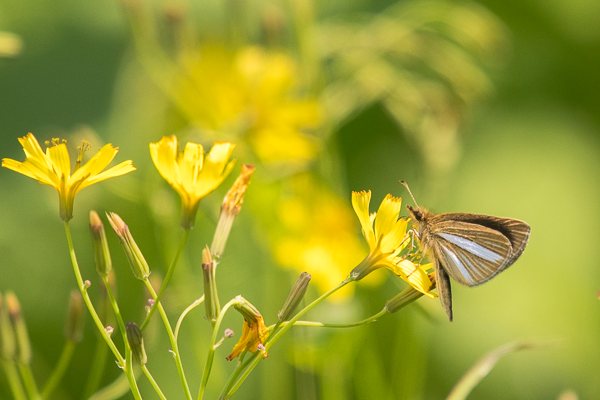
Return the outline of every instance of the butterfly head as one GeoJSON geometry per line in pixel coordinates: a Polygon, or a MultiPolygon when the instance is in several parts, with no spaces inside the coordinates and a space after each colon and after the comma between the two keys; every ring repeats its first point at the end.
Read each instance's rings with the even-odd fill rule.
{"type": "Polygon", "coordinates": [[[426,217],[427,213],[427,211],[418,206],[416,207],[412,207],[411,205],[407,205],[407,209],[408,209],[410,213],[412,218],[418,223],[423,221],[426,217]]]}

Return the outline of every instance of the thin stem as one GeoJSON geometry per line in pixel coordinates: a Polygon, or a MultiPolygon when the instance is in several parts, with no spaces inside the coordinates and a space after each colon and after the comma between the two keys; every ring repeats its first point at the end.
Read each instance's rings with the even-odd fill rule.
{"type": "Polygon", "coordinates": [[[184,310],[179,317],[176,324],[174,332],[175,338],[178,341],[179,331],[182,323],[185,318],[191,311],[204,302],[204,295],[201,296],[201,297],[197,299],[187,307],[184,310]]]}
{"type": "Polygon", "coordinates": [[[108,299],[118,324],[120,330],[126,353],[126,364],[124,370],[131,388],[135,388],[134,393],[134,397],[139,396],[141,400],[141,394],[139,390],[135,376],[133,373],[133,364],[131,354],[132,351],[127,337],[126,328],[117,302],[112,290],[108,277],[104,276],[102,278],[106,291],[108,299]]]}
{"type": "Polygon", "coordinates": [[[107,296],[115,317],[122,337],[122,339],[126,348],[130,346],[127,340],[125,324],[123,319],[117,302],[112,290],[112,288],[108,280],[108,277],[103,276],[102,280],[105,287],[107,296]]]}
{"type": "MultiPolygon", "coordinates": [[[[98,338],[91,365],[90,370],[82,398],[91,398],[92,394],[97,390],[101,382],[108,353],[108,349],[101,338],[98,338]]],[[[128,385],[124,375],[119,375],[119,379],[125,384],[122,395],[127,391],[128,385]]]]}
{"type": "Polygon", "coordinates": [[[150,309],[140,327],[142,331],[144,330],[152,316],[159,302],[162,298],[164,292],[171,280],[174,273],[175,268],[177,264],[181,254],[187,243],[189,238],[189,234],[190,230],[186,229],[181,237],[178,247],[172,261],[169,266],[160,287],[154,304],[150,309]]]}
{"type": "Polygon", "coordinates": [[[234,298],[227,303],[222,309],[217,318],[213,327],[212,328],[212,332],[210,344],[207,355],[205,366],[203,372],[202,379],[197,399],[202,400],[204,396],[206,388],[210,375],[214,358],[214,354],[216,346],[215,345],[217,341],[217,336],[224,317],[226,313],[230,307],[237,303],[238,299],[234,298]]]}
{"type": "Polygon", "coordinates": [[[18,368],[26,391],[29,399],[34,400],[40,399],[40,396],[38,388],[30,367],[28,364],[18,363],[18,368]]]}
{"type": "Polygon", "coordinates": [[[87,288],[83,280],[74,249],[70,226],[68,222],[64,222],[64,226],[71,262],[77,285],[86,306],[95,324],[98,331],[110,349],[117,360],[118,365],[123,368],[125,367],[125,360],[106,331],[99,317],[87,292],[87,288]]]}
{"type": "MultiPolygon", "coordinates": [[[[281,329],[272,333],[266,341],[265,346],[266,352],[304,315],[328,297],[340,289],[353,280],[352,278],[348,277],[335,287],[326,292],[301,310],[285,325],[280,324],[281,329]]],[[[226,384],[220,396],[221,399],[229,399],[239,388],[262,359],[262,357],[258,357],[258,352],[249,359],[238,366],[226,384]]]]}
{"type": "Polygon", "coordinates": [[[144,278],[144,283],[148,291],[155,302],[155,306],[157,307],[170,342],[172,352],[176,365],[179,377],[187,399],[191,400],[192,396],[187,381],[181,360],[177,342],[176,340],[167,315],[156,293],[149,280],[144,278]]]}
{"type": "MultiPolygon", "coordinates": [[[[88,398],[91,400],[113,400],[118,398],[122,398],[126,393],[128,389],[128,383],[126,375],[121,375],[111,383],[101,389],[88,398]]],[[[134,368],[134,373],[136,377],[139,376],[140,372],[138,369],[136,373],[134,368]]]]}
{"type": "Polygon", "coordinates": [[[133,365],[132,355],[132,351],[130,346],[126,346],[125,353],[126,351],[126,365],[125,374],[134,397],[134,399],[138,400],[142,400],[141,394],[137,385],[136,379],[133,373],[132,365],[133,365]]]}
{"type": "Polygon", "coordinates": [[[14,400],[25,400],[27,399],[21,380],[20,380],[18,372],[14,363],[7,361],[3,361],[2,363],[14,400]]]}
{"type": "Polygon", "coordinates": [[[146,366],[147,365],[142,365],[141,367],[142,371],[159,397],[162,400],[166,400],[166,397],[146,366]]]}
{"type": "MultiPolygon", "coordinates": [[[[369,317],[359,321],[351,323],[342,323],[338,324],[334,323],[326,323],[315,321],[305,321],[299,320],[292,324],[295,326],[315,327],[330,328],[347,328],[360,326],[369,324],[375,322],[383,316],[388,314],[387,309],[383,309],[375,314],[369,317]]],[[[280,325],[285,326],[290,323],[286,321],[280,325]]]]}
{"type": "Polygon", "coordinates": [[[47,381],[43,388],[42,393],[42,398],[49,398],[58,385],[62,379],[70,363],[77,343],[72,340],[67,340],[64,346],[58,361],[55,367],[53,372],[50,377],[47,381]]]}

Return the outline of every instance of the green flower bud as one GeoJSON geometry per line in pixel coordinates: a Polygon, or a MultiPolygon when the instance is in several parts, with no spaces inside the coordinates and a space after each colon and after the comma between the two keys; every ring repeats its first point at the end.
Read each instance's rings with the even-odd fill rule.
{"type": "Polygon", "coordinates": [[[142,253],[135,241],[128,227],[118,214],[110,212],[106,214],[113,229],[119,238],[127,257],[133,273],[136,278],[140,280],[145,280],[150,274],[149,266],[142,253]]]}
{"type": "Polygon", "coordinates": [[[137,324],[133,322],[129,322],[126,326],[126,335],[134,357],[140,364],[145,365],[147,362],[147,356],[145,350],[143,338],[142,333],[140,329],[137,324]]]}
{"type": "Polygon", "coordinates": [[[75,290],[72,290],[70,295],[67,318],[65,326],[65,335],[68,340],[75,342],[80,342],[83,334],[84,311],[83,304],[83,300],[79,292],[75,290]]]}
{"type": "Polygon", "coordinates": [[[216,274],[216,267],[215,262],[208,247],[204,247],[202,254],[202,266],[205,300],[206,317],[210,321],[215,322],[220,310],[220,305],[217,292],[215,272],[216,274]]]}
{"type": "Polygon", "coordinates": [[[290,291],[287,298],[284,303],[281,309],[277,315],[280,322],[287,320],[292,314],[295,310],[303,298],[307,290],[309,283],[311,279],[311,275],[306,272],[302,272],[296,281],[294,285],[290,291]]]}
{"type": "Polygon", "coordinates": [[[23,364],[29,364],[32,356],[31,346],[24,318],[23,318],[19,301],[15,294],[11,292],[8,292],[5,297],[7,311],[13,330],[16,341],[18,351],[17,356],[18,361],[23,364]]]}
{"type": "Polygon", "coordinates": [[[110,272],[112,268],[112,263],[108,245],[104,228],[104,226],[97,212],[92,209],[89,216],[89,225],[93,240],[93,244],[95,255],[95,261],[98,274],[102,277],[106,277],[110,272]]]}
{"type": "Polygon", "coordinates": [[[11,322],[9,318],[8,311],[5,306],[4,302],[0,293],[0,357],[6,360],[14,360],[16,353],[16,341],[14,333],[11,322]]]}
{"type": "Polygon", "coordinates": [[[397,311],[421,297],[423,293],[415,289],[411,285],[385,303],[385,308],[388,313],[393,313],[397,311]]]}

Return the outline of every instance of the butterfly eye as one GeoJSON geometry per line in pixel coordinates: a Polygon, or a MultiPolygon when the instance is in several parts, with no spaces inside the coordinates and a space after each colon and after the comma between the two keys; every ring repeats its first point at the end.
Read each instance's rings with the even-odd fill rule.
{"type": "Polygon", "coordinates": [[[408,205],[407,204],[407,208],[416,221],[421,221],[423,218],[423,214],[421,210],[413,208],[412,206],[408,205]]]}

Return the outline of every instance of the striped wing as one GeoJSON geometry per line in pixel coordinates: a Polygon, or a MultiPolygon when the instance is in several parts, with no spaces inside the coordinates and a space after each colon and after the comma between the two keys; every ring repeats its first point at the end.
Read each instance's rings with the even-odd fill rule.
{"type": "Polygon", "coordinates": [[[510,239],[501,231],[478,223],[459,221],[452,219],[446,219],[432,224],[431,237],[431,247],[436,259],[449,276],[460,283],[469,286],[474,286],[484,283],[512,264],[524,249],[524,243],[515,251],[510,239]]]}
{"type": "Polygon", "coordinates": [[[510,242],[512,247],[512,253],[504,267],[505,268],[513,264],[522,253],[525,248],[529,238],[531,229],[529,225],[522,221],[514,219],[483,215],[464,213],[448,213],[444,214],[439,214],[434,216],[434,220],[443,221],[456,221],[469,223],[483,226],[502,233],[510,242]]]}
{"type": "Polygon", "coordinates": [[[439,298],[444,309],[450,321],[454,320],[453,319],[452,302],[451,285],[450,280],[447,273],[443,267],[439,265],[439,261],[435,263],[436,279],[436,285],[438,293],[439,298]]]}

